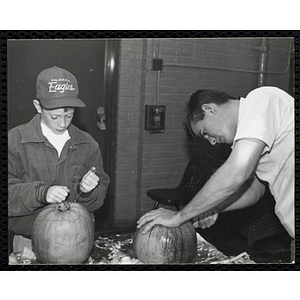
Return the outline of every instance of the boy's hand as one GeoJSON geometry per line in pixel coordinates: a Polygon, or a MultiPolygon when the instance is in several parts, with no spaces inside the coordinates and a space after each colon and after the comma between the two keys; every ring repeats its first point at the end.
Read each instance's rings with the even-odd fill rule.
{"type": "Polygon", "coordinates": [[[48,191],[47,193],[46,200],[49,203],[60,203],[64,201],[68,195],[70,191],[66,186],[51,186],[48,191]]]}
{"type": "Polygon", "coordinates": [[[84,192],[82,193],[87,193],[91,191],[97,186],[99,182],[99,178],[95,173],[96,170],[93,166],[83,177],[79,185],[80,191],[84,192]]]}

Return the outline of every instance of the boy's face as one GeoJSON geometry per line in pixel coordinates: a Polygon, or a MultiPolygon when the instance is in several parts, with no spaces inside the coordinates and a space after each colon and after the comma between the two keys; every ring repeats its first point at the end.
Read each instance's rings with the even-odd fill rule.
{"type": "Polygon", "coordinates": [[[71,123],[74,113],[74,108],[61,108],[50,110],[45,110],[43,107],[41,110],[41,119],[44,124],[55,134],[60,135],[64,133],[67,130],[71,123]]]}

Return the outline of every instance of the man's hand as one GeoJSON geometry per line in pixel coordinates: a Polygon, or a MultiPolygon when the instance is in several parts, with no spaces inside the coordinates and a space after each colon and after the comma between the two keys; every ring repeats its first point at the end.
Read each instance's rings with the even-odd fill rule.
{"type": "Polygon", "coordinates": [[[46,200],[49,203],[60,203],[64,201],[68,195],[70,191],[66,186],[51,186],[48,191],[47,193],[46,200]]]}
{"type": "Polygon", "coordinates": [[[83,177],[79,185],[80,190],[84,193],[87,193],[91,191],[97,186],[99,182],[99,178],[95,173],[95,168],[93,168],[87,172],[83,177]]]}
{"type": "Polygon", "coordinates": [[[168,227],[177,227],[181,225],[180,223],[179,216],[176,211],[168,210],[163,208],[159,208],[161,209],[153,210],[143,215],[137,222],[137,228],[140,228],[147,223],[143,231],[143,233],[145,233],[151,229],[154,225],[159,224],[168,227]]]}
{"type": "Polygon", "coordinates": [[[192,219],[193,226],[196,228],[200,228],[205,229],[211,227],[216,221],[218,217],[218,213],[211,215],[206,217],[202,215],[196,217],[192,219]]]}

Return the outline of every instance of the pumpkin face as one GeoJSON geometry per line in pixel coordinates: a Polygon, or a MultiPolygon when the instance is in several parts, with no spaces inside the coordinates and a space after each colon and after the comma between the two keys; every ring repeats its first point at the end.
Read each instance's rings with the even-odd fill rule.
{"type": "Polygon", "coordinates": [[[167,227],[159,225],[156,225],[150,229],[147,233],[143,234],[142,232],[145,226],[145,225],[136,231],[133,238],[133,247],[136,257],[141,261],[147,264],[168,264],[191,263],[195,257],[197,250],[197,241],[196,232],[191,222],[187,222],[178,227],[167,227]]]}
{"type": "Polygon", "coordinates": [[[41,263],[60,264],[73,264],[85,262],[90,254],[93,246],[94,238],[94,225],[93,220],[89,212],[81,205],[77,203],[65,202],[58,204],[51,204],[46,206],[37,217],[34,223],[32,233],[32,245],[38,259],[41,263]]]}

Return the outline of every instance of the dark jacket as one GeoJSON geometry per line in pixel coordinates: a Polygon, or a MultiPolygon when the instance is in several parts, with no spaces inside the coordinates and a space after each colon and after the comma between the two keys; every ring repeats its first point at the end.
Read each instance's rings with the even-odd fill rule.
{"type": "Polygon", "coordinates": [[[93,191],[87,194],[82,193],[78,201],[92,213],[101,207],[105,199],[110,179],[103,169],[103,163],[100,149],[97,143],[90,135],[71,124],[69,128],[69,134],[71,138],[66,143],[59,158],[56,150],[53,146],[42,133],[40,123],[40,115],[38,114],[28,123],[11,129],[8,133],[8,203],[9,229],[13,230],[16,234],[21,234],[27,236],[31,236],[32,225],[36,217],[43,207],[47,205],[45,195],[48,188],[53,185],[67,186],[70,191],[67,200],[73,202],[76,198],[79,192],[78,185],[81,179],[88,171],[92,167],[96,167],[96,173],[100,179],[99,184],[93,191]]]}

